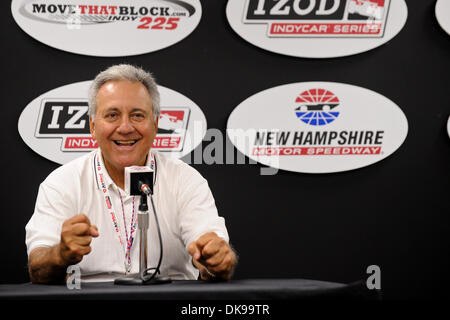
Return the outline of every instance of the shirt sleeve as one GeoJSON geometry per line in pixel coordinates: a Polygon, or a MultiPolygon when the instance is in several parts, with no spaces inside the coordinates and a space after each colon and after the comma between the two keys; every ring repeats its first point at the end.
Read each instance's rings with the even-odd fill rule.
{"type": "Polygon", "coordinates": [[[28,256],[36,247],[50,247],[60,243],[60,236],[63,222],[74,215],[74,206],[67,191],[60,187],[51,183],[45,181],[40,185],[39,189],[34,212],[31,218],[25,227],[26,233],[26,240],[27,252],[28,256]]]}
{"type": "Polygon", "coordinates": [[[191,242],[195,241],[204,234],[210,232],[214,232],[225,241],[229,242],[229,238],[225,223],[225,219],[219,216],[212,193],[206,180],[193,168],[184,163],[178,175],[179,178],[177,198],[179,211],[179,224],[182,238],[187,249],[191,242]]]}

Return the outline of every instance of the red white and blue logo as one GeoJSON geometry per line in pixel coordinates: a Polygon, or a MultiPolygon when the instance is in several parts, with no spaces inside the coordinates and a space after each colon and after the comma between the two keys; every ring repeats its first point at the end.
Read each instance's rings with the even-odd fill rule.
{"type": "Polygon", "coordinates": [[[338,98],[335,94],[328,90],[319,88],[313,88],[303,92],[297,97],[295,101],[297,105],[295,109],[296,116],[303,122],[309,125],[316,126],[322,126],[332,122],[339,116],[339,112],[334,109],[339,106],[340,103],[338,98]]]}

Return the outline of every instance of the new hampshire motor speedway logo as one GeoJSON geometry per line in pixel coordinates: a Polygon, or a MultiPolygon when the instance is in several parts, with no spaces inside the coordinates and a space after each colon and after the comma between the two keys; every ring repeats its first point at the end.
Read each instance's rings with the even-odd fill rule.
{"type": "Polygon", "coordinates": [[[303,92],[297,97],[295,101],[299,106],[295,109],[297,117],[303,122],[309,125],[316,126],[321,126],[332,122],[339,116],[339,112],[335,111],[335,108],[340,104],[338,97],[330,91],[325,89],[315,88],[303,92]]]}
{"type": "Polygon", "coordinates": [[[267,24],[267,36],[272,37],[383,37],[389,6],[391,0],[268,0],[247,0],[243,22],[247,24],[267,24]]]}
{"type": "Polygon", "coordinates": [[[369,89],[341,83],[325,82],[301,82],[282,85],[261,91],[247,98],[233,110],[228,120],[227,127],[228,136],[237,149],[251,159],[268,166],[290,171],[313,173],[324,173],[351,170],[372,164],[388,156],[400,147],[406,137],[408,128],[406,117],[398,106],[387,98],[369,89]]]}
{"type": "MultiPolygon", "coordinates": [[[[384,130],[351,130],[345,129],[340,131],[323,129],[315,131],[293,131],[277,130],[272,132],[263,130],[256,133],[256,136],[253,151],[253,156],[291,156],[362,155],[381,155],[384,135],[384,130]]],[[[339,116],[339,112],[333,111],[340,104],[339,99],[332,91],[320,88],[312,88],[302,92],[296,99],[295,102],[301,105],[294,109],[296,116],[304,123],[310,126],[324,126],[332,122],[339,116]]]]}
{"type": "MultiPolygon", "coordinates": [[[[87,101],[73,100],[75,101],[63,100],[44,99],[42,102],[40,113],[36,127],[35,137],[41,139],[51,138],[56,139],[61,139],[61,151],[65,152],[82,151],[90,151],[99,147],[96,141],[90,134],[89,127],[88,105],[87,101]]],[[[158,132],[155,138],[152,149],[156,151],[173,151],[182,152],[188,125],[190,110],[188,107],[161,107],[161,111],[158,124],[158,132]]]]}

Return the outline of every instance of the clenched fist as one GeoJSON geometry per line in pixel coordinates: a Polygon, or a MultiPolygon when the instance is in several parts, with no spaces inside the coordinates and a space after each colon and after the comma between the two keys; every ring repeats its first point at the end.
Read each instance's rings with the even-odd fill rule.
{"type": "Polygon", "coordinates": [[[214,232],[210,232],[203,235],[198,239],[190,244],[188,247],[188,253],[192,256],[194,265],[199,269],[201,278],[203,280],[214,280],[218,279],[223,280],[229,280],[233,273],[237,260],[236,255],[230,246],[226,241],[219,237],[214,232]]]}
{"type": "Polygon", "coordinates": [[[90,244],[93,237],[98,237],[99,235],[97,227],[90,224],[90,222],[87,216],[83,214],[79,214],[65,221],[62,226],[61,237],[59,248],[60,255],[64,264],[69,265],[76,264],[82,260],[83,256],[89,254],[91,250],[90,244]]]}

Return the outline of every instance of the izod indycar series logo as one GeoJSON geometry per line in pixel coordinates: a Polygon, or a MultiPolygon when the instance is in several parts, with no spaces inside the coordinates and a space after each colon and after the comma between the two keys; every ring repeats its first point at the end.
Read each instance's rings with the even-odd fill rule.
{"type": "Polygon", "coordinates": [[[406,23],[408,12],[405,0],[228,0],[226,11],[227,18],[232,28],[237,34],[250,43],[260,48],[273,52],[296,57],[313,58],[329,58],[346,56],[363,52],[373,49],[389,41],[397,35],[406,23]]]}
{"type": "MultiPolygon", "coordinates": [[[[90,151],[98,147],[96,140],[91,137],[89,129],[88,104],[86,101],[51,100],[43,100],[36,128],[36,132],[35,136],[38,138],[57,138],[61,139],[61,151],[90,151]]],[[[182,151],[188,123],[190,109],[187,107],[161,107],[161,111],[158,124],[158,132],[153,144],[153,150],[158,151],[182,151]]]]}
{"type": "Polygon", "coordinates": [[[359,168],[380,161],[398,149],[406,137],[408,128],[407,120],[400,108],[384,96],[367,89],[347,84],[328,82],[304,82],[281,85],[259,92],[246,99],[234,109],[228,120],[227,131],[230,140],[240,152],[246,155],[251,159],[270,167],[291,171],[313,173],[339,172],[359,168]]]}
{"type": "Polygon", "coordinates": [[[247,0],[247,5],[244,17],[244,23],[251,24],[267,24],[267,35],[271,37],[350,37],[382,37],[386,22],[386,18],[388,14],[390,0],[276,0],[247,0]]]}
{"type": "Polygon", "coordinates": [[[199,0],[48,0],[13,0],[11,6],[12,15],[19,26],[28,34],[39,41],[55,48],[75,53],[96,56],[126,56],[147,53],[167,47],[180,41],[190,34],[197,26],[201,18],[201,5],[199,0]]]}
{"type": "MultiPolygon", "coordinates": [[[[64,164],[98,147],[97,141],[90,135],[87,94],[92,81],[84,81],[70,84],[50,90],[35,98],[25,107],[20,116],[18,126],[20,135],[24,142],[34,151],[50,160],[60,164],[64,164]]],[[[158,131],[153,143],[152,150],[163,152],[172,157],[180,158],[188,154],[201,143],[206,133],[207,126],[205,117],[201,109],[189,98],[174,90],[161,86],[157,86],[160,94],[161,108],[158,123],[158,131]]]]}

